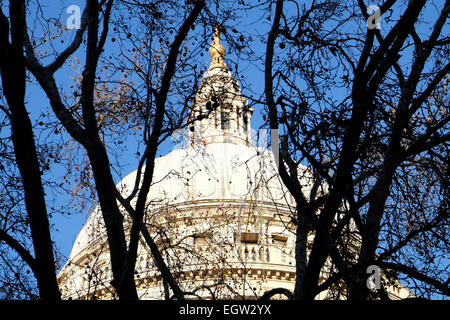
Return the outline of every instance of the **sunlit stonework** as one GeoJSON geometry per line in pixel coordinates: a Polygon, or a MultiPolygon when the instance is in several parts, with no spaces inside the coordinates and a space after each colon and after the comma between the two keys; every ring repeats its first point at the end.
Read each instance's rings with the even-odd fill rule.
{"type": "MultiPolygon", "coordinates": [[[[164,258],[187,298],[196,299],[257,299],[268,290],[275,288],[285,288],[293,293],[295,278],[295,234],[292,219],[295,213],[295,203],[278,176],[273,153],[263,146],[257,147],[253,138],[250,122],[253,110],[242,95],[238,83],[224,63],[225,48],[219,42],[220,35],[217,30],[210,51],[212,58],[211,66],[204,75],[188,120],[188,133],[183,141],[169,154],[156,159],[153,182],[151,187],[145,221],[148,229],[158,245],[164,258]]],[[[64,299],[113,299],[117,297],[110,283],[112,278],[106,234],[100,208],[96,208],[76,239],[68,261],[58,276],[64,299]]],[[[135,276],[138,293],[141,299],[164,299],[173,295],[163,282],[147,246],[142,239],[139,251],[135,276]]],[[[131,193],[137,176],[134,171],[117,185],[125,197],[131,193]]],[[[310,171],[305,167],[298,171],[306,195],[311,185],[310,171]]],[[[399,286],[393,286],[388,289],[392,297],[406,296],[409,292],[399,286]]],[[[343,298],[331,290],[319,294],[318,299],[327,299],[343,298]]],[[[129,216],[125,213],[126,221],[126,231],[130,226],[129,216]]],[[[326,278],[330,270],[323,270],[322,280],[326,278]]]]}

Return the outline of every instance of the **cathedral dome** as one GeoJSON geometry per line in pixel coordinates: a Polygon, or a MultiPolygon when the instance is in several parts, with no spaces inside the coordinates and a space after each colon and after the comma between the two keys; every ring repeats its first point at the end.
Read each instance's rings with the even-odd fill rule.
{"type": "MultiPolygon", "coordinates": [[[[205,73],[185,124],[186,128],[175,131],[172,138],[181,138],[171,152],[155,160],[154,174],[148,196],[144,224],[147,232],[157,246],[160,254],[182,291],[201,299],[258,299],[269,290],[282,287],[293,293],[296,272],[295,263],[295,218],[298,214],[295,202],[278,175],[277,162],[273,153],[267,149],[268,132],[260,131],[258,145],[255,132],[251,130],[250,122],[253,110],[241,93],[239,85],[223,61],[225,51],[220,41],[217,29],[211,51],[212,61],[209,70],[205,73]]],[[[110,299],[118,297],[111,284],[112,276],[106,231],[100,207],[96,207],[76,239],[68,261],[57,276],[63,298],[82,299],[110,299]]],[[[141,239],[135,269],[135,282],[139,297],[143,299],[163,299],[169,296],[169,290],[162,280],[162,275],[147,242],[141,239]]],[[[138,171],[129,174],[117,184],[117,190],[127,199],[135,191],[138,171]]],[[[310,168],[299,165],[297,175],[305,196],[309,198],[313,180],[310,168]]],[[[125,208],[120,208],[124,213],[124,230],[128,239],[131,220],[125,208]]],[[[321,281],[325,280],[330,271],[326,265],[320,276],[321,281]]],[[[319,193],[326,192],[326,185],[316,186],[319,193]]],[[[322,300],[329,294],[326,290],[317,297],[322,300]]],[[[309,233],[308,242],[315,236],[309,233]]],[[[135,208],[135,199],[129,204],[135,208]]]]}
{"type": "MultiPolygon", "coordinates": [[[[174,206],[191,203],[246,203],[250,201],[259,204],[276,205],[294,210],[295,204],[292,197],[282,183],[277,173],[273,153],[264,148],[242,144],[219,143],[192,145],[187,148],[175,150],[166,155],[156,159],[153,180],[148,198],[149,208],[155,209],[169,205],[174,206]]],[[[87,223],[77,238],[74,246],[70,255],[71,260],[91,245],[97,238],[98,232],[93,233],[94,228],[98,230],[98,224],[102,222],[101,212],[97,208],[91,215],[87,223]]],[[[135,184],[137,172],[133,171],[116,185],[125,198],[130,194],[135,184]]],[[[305,188],[309,185],[305,177],[305,188]]]]}
{"type": "MultiPolygon", "coordinates": [[[[274,154],[266,148],[268,134],[259,134],[259,147],[256,141],[256,134],[251,128],[250,123],[253,110],[242,95],[237,81],[223,62],[224,50],[211,51],[213,62],[203,77],[184,129],[178,130],[172,135],[181,139],[171,152],[155,160],[154,175],[148,196],[145,221],[152,236],[165,254],[169,268],[180,277],[180,285],[187,291],[195,291],[197,286],[224,287],[216,297],[257,296],[268,289],[287,283],[290,287],[295,276],[294,259],[294,236],[291,216],[296,208],[294,200],[283,184],[278,174],[274,154]],[[252,273],[256,280],[250,288],[242,278],[242,270],[252,273]],[[230,288],[235,288],[237,292],[230,292],[230,288]]],[[[111,291],[107,280],[111,275],[106,247],[107,241],[101,210],[97,206],[76,239],[68,262],[58,275],[64,297],[87,298],[93,294],[107,298],[111,291]],[[85,266],[98,277],[86,276],[85,266]],[[93,280],[99,288],[91,289],[93,280]]],[[[145,245],[140,245],[136,272],[141,280],[137,285],[140,296],[144,298],[157,299],[164,297],[160,276],[145,245]]],[[[134,191],[138,172],[134,171],[117,183],[117,188],[126,199],[134,191]]],[[[305,190],[310,187],[308,169],[301,167],[305,190]]],[[[123,207],[124,214],[124,227],[127,235],[131,220],[123,207]]],[[[212,46],[221,48],[217,32],[212,46]]]]}

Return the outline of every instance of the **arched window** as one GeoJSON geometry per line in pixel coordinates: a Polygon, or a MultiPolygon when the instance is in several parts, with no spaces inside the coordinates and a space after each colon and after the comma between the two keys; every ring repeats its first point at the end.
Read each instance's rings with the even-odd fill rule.
{"type": "Polygon", "coordinates": [[[222,111],[221,114],[221,129],[225,130],[230,129],[230,116],[229,112],[222,111]]]}
{"type": "Polygon", "coordinates": [[[245,134],[247,134],[248,128],[248,116],[247,111],[244,111],[242,112],[243,116],[243,130],[245,134]]]}

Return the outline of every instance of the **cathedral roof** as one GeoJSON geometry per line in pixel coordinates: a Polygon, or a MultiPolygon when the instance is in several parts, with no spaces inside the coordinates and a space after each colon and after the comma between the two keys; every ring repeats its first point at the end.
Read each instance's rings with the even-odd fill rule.
{"type": "MultiPolygon", "coordinates": [[[[217,58],[218,53],[223,58],[224,50],[211,50],[213,61],[209,69],[203,77],[202,83],[192,106],[192,111],[188,119],[191,129],[187,135],[183,133],[185,145],[179,144],[172,152],[155,160],[154,175],[148,198],[149,208],[176,206],[188,204],[206,204],[219,206],[225,202],[232,202],[237,204],[250,202],[288,208],[295,205],[293,199],[287,191],[278,175],[273,153],[266,148],[258,147],[251,141],[254,137],[250,125],[252,109],[247,106],[246,100],[242,97],[238,83],[226,66],[222,59],[217,58]]],[[[88,247],[99,236],[105,233],[100,209],[96,208],[75,241],[69,260],[71,260],[88,247]]],[[[124,197],[128,197],[134,187],[137,174],[135,170],[116,185],[124,197]]],[[[217,32],[212,47],[219,44],[217,32]]],[[[305,176],[304,186],[308,189],[308,181],[305,176]]],[[[304,167],[304,173],[308,172],[304,167]]]]}
{"type": "MultiPolygon", "coordinates": [[[[193,204],[198,206],[205,205],[220,206],[226,203],[233,203],[237,205],[252,203],[258,205],[277,206],[281,209],[287,210],[289,206],[295,208],[294,201],[282,183],[277,173],[273,153],[267,149],[241,144],[225,143],[221,142],[204,145],[202,144],[172,151],[165,156],[156,159],[153,181],[148,198],[149,210],[153,210],[163,207],[175,207],[193,204]]],[[[101,212],[98,207],[93,212],[76,240],[69,258],[71,260],[84,250],[100,236],[105,233],[101,212]]],[[[125,197],[130,194],[134,186],[137,174],[135,170],[116,185],[125,197]]],[[[305,188],[309,183],[305,179],[305,188]]]]}

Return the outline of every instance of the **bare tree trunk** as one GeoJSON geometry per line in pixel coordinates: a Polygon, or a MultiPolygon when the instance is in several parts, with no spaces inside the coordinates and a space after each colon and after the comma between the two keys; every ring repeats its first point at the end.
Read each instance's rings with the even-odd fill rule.
{"type": "Polygon", "coordinates": [[[24,1],[10,1],[11,45],[9,42],[8,21],[0,10],[2,50],[0,52],[0,63],[3,91],[9,105],[12,134],[12,138],[17,165],[22,178],[25,197],[25,203],[30,223],[30,227],[35,257],[35,266],[30,266],[34,272],[37,280],[41,300],[60,300],[60,294],[56,278],[55,264],[51,237],[39,162],[34,139],[32,125],[24,103],[26,84],[25,65],[23,55],[23,51],[25,11],[24,1]]]}
{"type": "MultiPolygon", "coordinates": [[[[115,195],[115,190],[114,181],[111,174],[110,163],[107,152],[104,145],[99,136],[98,127],[94,102],[95,80],[97,66],[100,53],[103,45],[98,38],[99,30],[99,16],[100,8],[97,0],[88,0],[88,13],[86,64],[83,74],[83,80],[81,86],[81,96],[80,103],[82,107],[83,119],[85,124],[87,136],[91,142],[85,145],[91,164],[102,213],[105,223],[110,251],[112,270],[114,278],[113,285],[115,286],[120,298],[126,300],[138,300],[136,288],[134,281],[134,272],[130,274],[125,272],[127,251],[125,234],[123,226],[123,216],[119,209],[115,195]]],[[[112,2],[110,1],[107,10],[111,9],[112,2]]]]}
{"type": "Polygon", "coordinates": [[[125,264],[127,251],[125,235],[123,227],[123,217],[119,209],[116,198],[114,182],[112,177],[108,155],[104,145],[99,136],[94,101],[95,79],[97,64],[107,36],[109,19],[113,1],[107,1],[104,8],[103,29],[99,38],[99,14],[101,10],[98,0],[88,0],[86,8],[82,18],[81,25],[71,45],[56,58],[54,62],[44,68],[38,61],[28,38],[25,43],[27,58],[27,66],[36,78],[48,97],[55,114],[72,137],[86,149],[90,160],[103,217],[107,231],[113,277],[112,284],[116,289],[120,299],[133,300],[138,299],[133,276],[124,277],[125,264]],[[85,129],[73,117],[62,101],[54,79],[53,73],[61,67],[66,59],[80,46],[83,34],[87,27],[86,61],[81,86],[81,96],[80,101],[85,129]]]}
{"type": "Polygon", "coordinates": [[[117,204],[113,180],[110,170],[108,157],[104,145],[98,141],[87,150],[92,168],[96,188],[99,199],[100,206],[102,210],[102,216],[105,223],[113,276],[113,285],[116,289],[120,299],[129,300],[135,300],[138,298],[136,288],[134,284],[134,274],[129,274],[124,278],[125,265],[127,249],[126,246],[126,240],[123,225],[123,216],[117,204]]]}
{"type": "MultiPolygon", "coordinates": [[[[364,267],[374,264],[376,259],[376,251],[378,246],[382,220],[384,215],[385,208],[385,204],[389,196],[392,183],[395,172],[403,160],[404,155],[402,153],[403,149],[401,145],[404,130],[408,127],[408,121],[412,111],[407,109],[413,104],[414,93],[416,89],[426,62],[430,55],[433,49],[433,43],[438,39],[450,11],[450,1],[447,0],[441,13],[435,24],[429,40],[430,45],[424,49],[420,46],[416,46],[416,51],[410,75],[402,84],[401,96],[395,120],[390,137],[389,144],[384,157],[384,163],[379,172],[376,184],[373,188],[370,204],[365,225],[365,231],[362,238],[362,244],[358,260],[358,262],[363,268],[359,270],[349,285],[350,300],[364,300],[368,299],[369,291],[366,283],[367,275],[364,267]]],[[[399,50],[417,19],[425,4],[425,1],[416,1],[410,4],[402,18],[397,25],[402,30],[396,40],[399,44],[397,50],[399,50]]]]}
{"type": "Polygon", "coordinates": [[[307,263],[307,252],[308,230],[305,215],[297,209],[297,226],[296,233],[295,250],[296,272],[296,276],[294,292],[293,297],[294,300],[303,300],[303,291],[305,279],[305,275],[307,263]]]}
{"type": "MultiPolygon", "coordinates": [[[[175,72],[176,62],[178,58],[179,50],[190,29],[205,6],[205,0],[198,0],[191,12],[182,25],[172,45],[170,50],[166,67],[161,82],[161,88],[155,97],[156,107],[156,111],[152,133],[146,148],[146,166],[140,191],[137,198],[133,222],[130,233],[130,240],[129,249],[127,257],[127,272],[133,274],[135,267],[140,234],[143,228],[143,220],[145,212],[147,198],[153,177],[154,167],[154,162],[161,132],[165,113],[165,106],[170,87],[171,80],[175,72]]],[[[167,269],[159,251],[155,247],[152,239],[146,239],[151,246],[150,248],[161,269],[163,275],[174,292],[175,296],[180,299],[184,298],[181,290],[172,275],[167,269]]]]}

